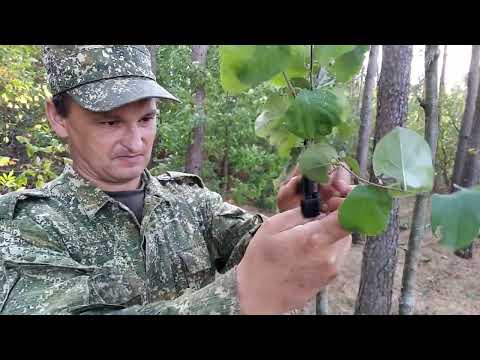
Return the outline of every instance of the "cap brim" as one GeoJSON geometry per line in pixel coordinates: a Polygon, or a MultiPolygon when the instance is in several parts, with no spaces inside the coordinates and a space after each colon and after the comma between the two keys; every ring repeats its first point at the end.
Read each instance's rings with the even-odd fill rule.
{"type": "Polygon", "coordinates": [[[134,77],[128,78],[123,77],[103,80],[83,85],[74,89],[68,91],[68,94],[72,96],[81,107],[94,112],[102,112],[109,111],[114,109],[136,101],[148,98],[154,98],[165,99],[180,102],[178,99],[162,87],[154,80],[146,78],[138,78],[134,77]]]}

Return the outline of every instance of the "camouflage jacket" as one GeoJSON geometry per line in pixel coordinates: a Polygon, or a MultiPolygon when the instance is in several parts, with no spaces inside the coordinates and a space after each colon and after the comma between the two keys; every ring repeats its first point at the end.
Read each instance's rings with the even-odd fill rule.
{"type": "Polygon", "coordinates": [[[40,189],[15,192],[0,197],[0,314],[238,314],[239,308],[236,291],[235,266],[241,259],[251,238],[262,222],[262,215],[253,215],[223,201],[221,196],[205,188],[200,178],[193,175],[171,172],[155,178],[146,170],[142,176],[146,186],[144,214],[141,225],[129,209],[77,175],[68,165],[61,176],[40,189]]]}

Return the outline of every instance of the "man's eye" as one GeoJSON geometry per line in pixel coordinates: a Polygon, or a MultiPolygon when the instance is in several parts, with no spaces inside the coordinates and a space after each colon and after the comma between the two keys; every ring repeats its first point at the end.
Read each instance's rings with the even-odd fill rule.
{"type": "Polygon", "coordinates": [[[114,126],[118,124],[118,121],[108,121],[106,122],[102,122],[103,125],[110,126],[114,126]]]}
{"type": "Polygon", "coordinates": [[[153,117],[149,116],[151,117],[146,117],[141,119],[142,122],[149,122],[153,120],[153,117]]]}

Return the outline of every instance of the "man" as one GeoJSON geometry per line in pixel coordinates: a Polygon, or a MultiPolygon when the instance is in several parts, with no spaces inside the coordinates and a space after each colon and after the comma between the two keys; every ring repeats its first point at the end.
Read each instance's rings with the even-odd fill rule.
{"type": "Polygon", "coordinates": [[[157,83],[151,68],[149,53],[145,46],[115,46],[105,45],[85,46],[49,45],[44,48],[44,60],[53,100],[46,103],[47,116],[54,132],[68,143],[73,165],[67,166],[61,176],[40,189],[10,193],[0,198],[0,312],[4,314],[282,314],[302,307],[335,277],[350,246],[350,235],[339,226],[336,209],[351,188],[344,182],[346,175],[336,171],[331,183],[322,188],[328,212],[315,219],[303,219],[299,208],[298,175],[283,186],[278,197],[279,214],[268,219],[248,213],[223,201],[219,195],[207,189],[199,177],[172,171],[155,178],[146,169],[149,162],[156,131],[156,99],[178,100],[157,83]]]}

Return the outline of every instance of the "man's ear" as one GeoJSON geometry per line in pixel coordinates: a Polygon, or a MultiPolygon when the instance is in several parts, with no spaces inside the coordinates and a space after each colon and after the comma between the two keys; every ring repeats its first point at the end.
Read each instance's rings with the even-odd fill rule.
{"type": "Polygon", "coordinates": [[[66,128],[65,123],[66,119],[61,116],[57,111],[55,106],[52,100],[46,100],[46,112],[48,120],[52,128],[55,132],[60,138],[65,139],[68,137],[68,132],[66,128]]]}

